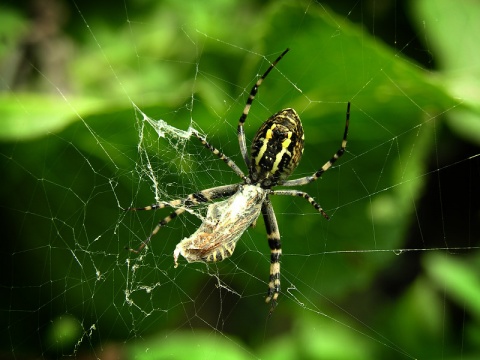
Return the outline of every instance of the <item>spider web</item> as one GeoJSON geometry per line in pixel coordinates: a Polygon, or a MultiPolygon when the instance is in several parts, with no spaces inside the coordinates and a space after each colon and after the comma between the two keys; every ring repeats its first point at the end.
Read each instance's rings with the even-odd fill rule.
{"type": "Polygon", "coordinates": [[[439,358],[468,357],[478,353],[479,284],[476,276],[479,260],[479,150],[477,65],[468,63],[477,48],[469,22],[455,23],[462,15],[468,20],[479,9],[457,6],[449,10],[447,1],[419,1],[413,6],[353,3],[330,8],[318,2],[221,4],[124,2],[120,4],[33,2],[34,17],[28,21],[13,5],[1,12],[10,30],[2,56],[2,145],[4,248],[2,252],[2,323],[7,331],[2,340],[2,353],[9,357],[114,356],[257,358],[285,357],[376,358],[439,358]],[[244,169],[235,129],[252,86],[273,60],[288,46],[291,50],[262,84],[245,125],[248,144],[263,121],[281,108],[294,107],[302,118],[306,140],[303,160],[291,178],[310,175],[334,154],[341,144],[347,100],[352,102],[349,140],[345,155],[315,183],[299,188],[314,197],[332,218],[328,222],[304,200],[278,196],[272,199],[282,238],[282,290],[278,307],[270,317],[265,303],[270,256],[262,218],[242,236],[233,255],[219,264],[181,263],[174,269],[173,252],[176,244],[200,225],[207,205],[195,207],[162,228],[145,251],[137,255],[124,250],[126,246],[136,248],[172,209],[128,213],[122,209],[178,199],[202,189],[240,182],[235,173],[190,135],[194,128],[244,169]],[[416,28],[403,24],[410,20],[416,28]]]}

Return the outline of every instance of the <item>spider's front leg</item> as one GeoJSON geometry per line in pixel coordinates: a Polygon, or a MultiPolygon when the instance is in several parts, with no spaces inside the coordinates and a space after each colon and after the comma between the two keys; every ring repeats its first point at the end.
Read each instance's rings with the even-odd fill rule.
{"type": "Polygon", "coordinates": [[[177,207],[177,209],[169,215],[160,221],[148,237],[136,250],[128,247],[125,248],[132,252],[139,253],[148,245],[152,237],[157,234],[158,231],[172,220],[183,213],[189,207],[214,200],[220,198],[228,197],[237,192],[239,186],[237,183],[232,185],[226,185],[208,189],[195,193],[189,194],[186,198],[175,200],[168,202],[163,202],[145,207],[141,208],[129,208],[124,211],[133,211],[154,210],[164,208],[168,206],[171,207],[177,207]]]}
{"type": "Polygon", "coordinates": [[[271,303],[271,307],[270,314],[276,306],[280,290],[280,259],[282,253],[280,235],[276,218],[272,205],[269,199],[267,197],[262,206],[262,213],[266,228],[268,243],[271,251],[270,266],[269,288],[266,299],[266,303],[271,303]]]}
{"type": "MultiPolygon", "coordinates": [[[[177,209],[166,217],[161,220],[150,234],[146,240],[141,242],[143,243],[136,249],[131,248],[126,245],[125,249],[135,253],[139,253],[150,243],[151,239],[158,231],[172,220],[183,213],[186,209],[185,206],[177,209]]],[[[175,200],[169,203],[162,203],[156,204],[141,208],[129,208],[124,211],[136,211],[160,209],[169,206],[174,207],[179,205],[186,200],[175,200]]]]}

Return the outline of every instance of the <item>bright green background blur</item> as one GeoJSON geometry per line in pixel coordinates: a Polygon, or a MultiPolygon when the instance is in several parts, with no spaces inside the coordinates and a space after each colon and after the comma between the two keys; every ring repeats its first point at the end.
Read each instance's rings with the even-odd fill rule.
{"type": "Polygon", "coordinates": [[[298,358],[357,359],[388,358],[476,358],[480,353],[479,208],[480,152],[480,51],[476,19],[480,18],[480,6],[472,1],[352,2],[342,6],[310,2],[208,1],[137,1],[118,2],[8,2],[0,6],[0,87],[0,162],[2,174],[2,241],[1,322],[6,334],[0,338],[1,355],[18,357],[75,355],[79,357],[172,358],[298,358]],[[133,103],[151,118],[161,119],[184,131],[192,122],[243,168],[236,138],[236,126],[252,84],[281,51],[289,46],[291,50],[264,82],[245,126],[250,140],[264,119],[281,108],[294,107],[301,115],[306,135],[305,153],[296,175],[312,174],[338,149],[342,137],[347,100],[352,102],[348,152],[321,180],[302,189],[316,198],[333,219],[328,223],[302,199],[273,198],[283,242],[282,291],[279,306],[270,318],[264,300],[267,287],[269,255],[262,219],[243,236],[233,256],[220,264],[182,264],[174,270],[172,255],[175,244],[199,225],[192,215],[165,227],[142,257],[126,252],[124,246],[137,246],[167,212],[125,214],[121,208],[154,203],[153,182],[147,177],[145,159],[151,159],[162,201],[204,188],[238,181],[223,164],[193,141],[171,144],[147,127],[139,143],[142,120],[133,103]]]}

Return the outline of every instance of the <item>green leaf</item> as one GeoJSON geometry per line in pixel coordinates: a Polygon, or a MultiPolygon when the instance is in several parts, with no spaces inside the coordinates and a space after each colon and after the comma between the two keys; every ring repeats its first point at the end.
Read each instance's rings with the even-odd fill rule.
{"type": "Polygon", "coordinates": [[[462,105],[459,109],[448,112],[448,125],[461,136],[475,143],[480,145],[480,69],[477,62],[480,57],[480,50],[478,34],[478,20],[480,16],[480,3],[476,1],[459,1],[454,2],[447,0],[420,0],[411,2],[413,9],[413,14],[420,32],[424,34],[428,45],[435,56],[441,70],[441,79],[445,84],[445,88],[452,98],[458,98],[462,105]]]}
{"type": "Polygon", "coordinates": [[[67,99],[61,96],[46,95],[31,93],[22,93],[8,94],[9,93],[0,95],[0,141],[15,141],[28,140],[40,137],[44,137],[51,133],[59,133],[73,123],[80,121],[80,117],[84,117],[89,113],[96,113],[103,105],[105,109],[107,104],[101,104],[99,100],[83,98],[77,99],[71,98],[67,99]]]}
{"type": "Polygon", "coordinates": [[[170,333],[150,339],[146,341],[140,341],[137,345],[129,346],[127,358],[134,358],[139,360],[160,359],[167,359],[171,358],[180,359],[215,359],[238,360],[251,359],[251,353],[246,349],[238,346],[235,341],[226,337],[220,333],[216,332],[211,333],[199,330],[194,332],[184,332],[170,333]]]}
{"type": "Polygon", "coordinates": [[[470,258],[449,256],[438,254],[430,254],[424,258],[424,264],[428,274],[436,284],[440,291],[445,290],[448,295],[458,303],[460,307],[465,306],[466,310],[475,315],[480,321],[480,280],[478,275],[479,263],[478,255],[476,258],[470,258]]]}

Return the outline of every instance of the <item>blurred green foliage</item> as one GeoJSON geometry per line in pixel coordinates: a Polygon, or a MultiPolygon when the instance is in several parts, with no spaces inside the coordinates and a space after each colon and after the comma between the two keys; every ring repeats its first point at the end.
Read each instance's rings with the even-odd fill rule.
{"type": "MultiPolygon", "coordinates": [[[[480,6],[464,0],[452,7],[448,1],[413,1],[408,18],[419,27],[418,37],[432,54],[438,69],[432,72],[379,39],[380,28],[373,35],[345,16],[354,5],[339,14],[321,4],[302,2],[217,1],[200,3],[191,1],[129,1],[120,5],[79,2],[72,4],[51,2],[52,15],[38,9],[30,19],[19,7],[3,5],[0,15],[1,48],[0,143],[5,250],[2,254],[2,324],[7,324],[8,336],[1,338],[2,353],[51,355],[92,353],[101,358],[116,352],[128,358],[299,358],[352,359],[391,358],[472,358],[480,352],[478,265],[478,206],[450,208],[427,203],[432,165],[441,175],[458,168],[442,169],[442,164],[451,165],[456,142],[480,143],[479,48],[474,41],[480,6]],[[241,165],[236,136],[236,123],[258,74],[287,46],[292,49],[262,86],[245,127],[250,140],[263,120],[281,108],[294,107],[301,115],[306,135],[305,154],[296,174],[308,175],[322,165],[339,147],[344,124],[346,101],[352,102],[348,153],[321,180],[304,188],[320,202],[333,219],[327,223],[302,200],[273,198],[283,241],[282,279],[283,291],[278,308],[270,318],[263,302],[268,274],[269,255],[262,220],[242,238],[233,257],[217,265],[185,264],[173,269],[172,251],[177,242],[195,229],[195,218],[166,228],[142,257],[125,252],[124,245],[137,246],[165,213],[125,214],[121,208],[145,205],[155,201],[138,146],[141,114],[135,110],[134,103],[146,114],[185,131],[192,122],[206,133],[211,142],[241,165]],[[438,212],[440,217],[421,216],[438,212]],[[225,284],[237,294],[220,287],[225,284]]],[[[140,144],[154,162],[162,191],[180,195],[206,187],[237,180],[213,158],[205,170],[201,158],[176,158],[177,150],[147,127],[140,144]]],[[[474,198],[478,191],[471,184],[479,175],[478,161],[473,158],[468,186],[443,187],[433,196],[441,203],[455,191],[458,198],[474,198]]],[[[187,142],[183,153],[210,157],[209,152],[187,142]]]]}

